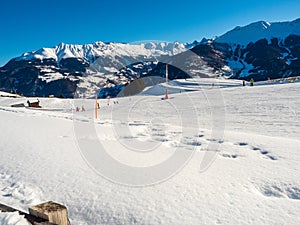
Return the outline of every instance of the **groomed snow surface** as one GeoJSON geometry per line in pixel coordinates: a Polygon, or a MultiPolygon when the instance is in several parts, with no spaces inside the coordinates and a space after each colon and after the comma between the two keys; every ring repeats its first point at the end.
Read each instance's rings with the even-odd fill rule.
{"type": "MultiPolygon", "coordinates": [[[[162,84],[148,89],[138,96],[123,98],[111,99],[108,107],[108,100],[100,100],[99,119],[94,119],[94,100],[42,98],[39,99],[44,109],[13,108],[9,105],[16,103],[26,103],[27,98],[0,97],[1,130],[0,135],[0,202],[25,211],[31,206],[50,200],[64,204],[68,208],[71,224],[179,224],[300,224],[300,147],[300,83],[268,84],[242,87],[240,81],[232,81],[210,79],[197,81],[188,79],[175,81],[169,84],[169,100],[163,100],[165,85],[162,84]],[[129,177],[100,157],[86,160],[86,149],[82,148],[82,143],[90,144],[98,142],[107,153],[120,164],[143,169],[153,168],[146,177],[133,176],[129,177]],[[184,156],[191,155],[183,168],[162,181],[153,179],[158,171],[163,178],[165,171],[156,170],[155,166],[166,162],[175,155],[184,156]],[[85,112],[74,112],[74,106],[85,107],[85,112]],[[127,184],[117,179],[120,174],[127,179],[127,184]],[[89,124],[94,130],[84,130],[89,124]],[[99,168],[91,167],[95,162],[99,164],[99,168]],[[115,178],[112,182],[103,177],[115,178]],[[107,169],[100,172],[100,166],[107,169]]],[[[0,224],[27,224],[16,214],[0,213],[0,224]]],[[[175,165],[170,163],[166,170],[175,165]]]]}

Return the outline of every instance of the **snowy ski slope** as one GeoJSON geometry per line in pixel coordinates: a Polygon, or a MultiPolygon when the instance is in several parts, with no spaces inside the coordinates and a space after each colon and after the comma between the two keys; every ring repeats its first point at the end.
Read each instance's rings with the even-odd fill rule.
{"type": "MultiPolygon", "coordinates": [[[[117,99],[118,104],[114,104],[111,98],[109,107],[106,100],[100,100],[99,119],[94,118],[94,100],[72,99],[39,98],[45,110],[33,110],[25,108],[11,108],[11,104],[26,102],[27,98],[0,98],[0,115],[1,121],[0,144],[0,202],[25,210],[31,205],[50,200],[59,202],[67,206],[72,224],[227,224],[300,224],[299,210],[300,206],[300,119],[300,83],[291,83],[242,87],[240,81],[232,81],[207,79],[201,82],[192,80],[181,80],[170,82],[169,100],[162,100],[165,88],[164,84],[149,88],[137,96],[117,99]],[[100,157],[94,159],[108,170],[101,173],[86,156],[82,143],[91,143],[95,141],[101,144],[107,153],[121,164],[137,168],[154,168],[146,177],[118,177],[121,172],[100,157]],[[155,174],[155,165],[166,162],[176,154],[183,157],[190,155],[183,167],[161,180],[151,180],[155,174]],[[86,112],[75,112],[73,108],[85,106],[86,112]],[[89,126],[95,130],[85,130],[89,126]],[[201,167],[206,163],[207,167],[201,167]]],[[[27,224],[12,222],[17,220],[14,215],[0,214],[0,221],[4,224],[27,224]]]]}

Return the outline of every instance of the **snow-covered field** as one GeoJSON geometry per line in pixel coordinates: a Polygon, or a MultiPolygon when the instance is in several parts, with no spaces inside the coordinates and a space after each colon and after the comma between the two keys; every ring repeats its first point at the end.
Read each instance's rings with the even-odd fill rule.
{"type": "MultiPolygon", "coordinates": [[[[111,98],[109,107],[106,100],[100,100],[99,119],[94,118],[94,100],[78,100],[39,98],[44,109],[11,108],[10,104],[27,102],[26,98],[0,98],[0,115],[1,121],[0,144],[0,202],[22,210],[27,210],[28,206],[51,200],[67,205],[72,224],[253,224],[300,224],[300,119],[300,83],[291,83],[270,85],[266,84],[252,87],[242,87],[238,81],[226,81],[206,80],[198,85],[192,80],[180,80],[169,83],[170,95],[168,100],[162,100],[165,86],[162,84],[148,89],[138,96],[118,99],[118,104],[114,104],[111,98]],[[85,106],[86,112],[74,112],[74,106],[85,106]],[[99,155],[94,151],[95,142],[99,147],[99,155]]],[[[1,213],[0,219],[1,224],[17,224],[18,219],[13,215],[1,213]]]]}

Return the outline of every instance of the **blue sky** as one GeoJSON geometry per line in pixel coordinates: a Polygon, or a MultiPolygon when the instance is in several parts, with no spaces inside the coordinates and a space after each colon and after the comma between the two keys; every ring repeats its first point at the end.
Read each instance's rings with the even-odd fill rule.
{"type": "Polygon", "coordinates": [[[226,0],[205,1],[193,0],[178,1],[164,0],[141,1],[133,0],[71,0],[2,0],[0,18],[1,31],[0,36],[0,66],[4,65],[8,60],[25,52],[39,49],[43,47],[52,47],[62,42],[74,44],[91,43],[97,41],[131,42],[148,40],[177,41],[187,42],[220,35],[239,25],[243,25],[262,20],[272,22],[293,20],[300,17],[300,0],[256,0],[248,1],[226,0]]]}

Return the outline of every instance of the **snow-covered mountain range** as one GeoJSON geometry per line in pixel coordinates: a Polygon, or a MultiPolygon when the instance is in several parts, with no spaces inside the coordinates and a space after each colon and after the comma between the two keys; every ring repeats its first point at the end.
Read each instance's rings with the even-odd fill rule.
{"type": "Polygon", "coordinates": [[[76,45],[62,43],[52,48],[43,48],[39,50],[25,53],[21,56],[14,59],[20,61],[24,60],[28,61],[36,59],[42,60],[47,59],[53,59],[59,64],[62,59],[75,58],[79,58],[89,63],[93,63],[97,58],[102,57],[107,57],[108,54],[112,57],[118,56],[129,57],[137,57],[152,58],[164,56],[168,56],[175,55],[182,52],[186,50],[186,46],[184,44],[177,42],[172,43],[164,42],[157,42],[135,43],[131,44],[121,43],[112,43],[96,42],[92,44],[76,45]]]}
{"type": "Polygon", "coordinates": [[[97,42],[90,44],[80,45],[66,44],[62,43],[51,48],[43,48],[39,50],[25,53],[11,60],[0,69],[0,90],[7,91],[13,90],[28,96],[46,96],[50,95],[71,97],[84,94],[89,97],[100,91],[101,97],[114,96],[126,85],[139,77],[150,76],[165,76],[165,63],[170,62],[169,79],[185,78],[190,76],[205,77],[224,76],[230,78],[264,80],[272,78],[295,76],[300,74],[300,18],[291,22],[278,22],[272,23],[261,21],[242,27],[237,27],[221,36],[210,39],[204,39],[200,42],[186,43],[149,42],[128,44],[122,43],[109,43],[97,42]]]}
{"type": "Polygon", "coordinates": [[[110,43],[96,42],[92,44],[79,45],[67,44],[62,43],[52,48],[43,48],[39,50],[25,53],[19,57],[14,58],[1,68],[1,75],[0,80],[1,88],[5,90],[11,89],[26,95],[48,96],[52,94],[58,96],[63,95],[67,97],[72,97],[75,91],[88,95],[93,94],[101,88],[110,88],[117,85],[124,85],[137,77],[147,73],[155,67],[157,63],[164,57],[169,57],[178,54],[187,50],[186,45],[178,42],[171,43],[163,42],[152,42],[125,44],[123,43],[110,43]]]}

